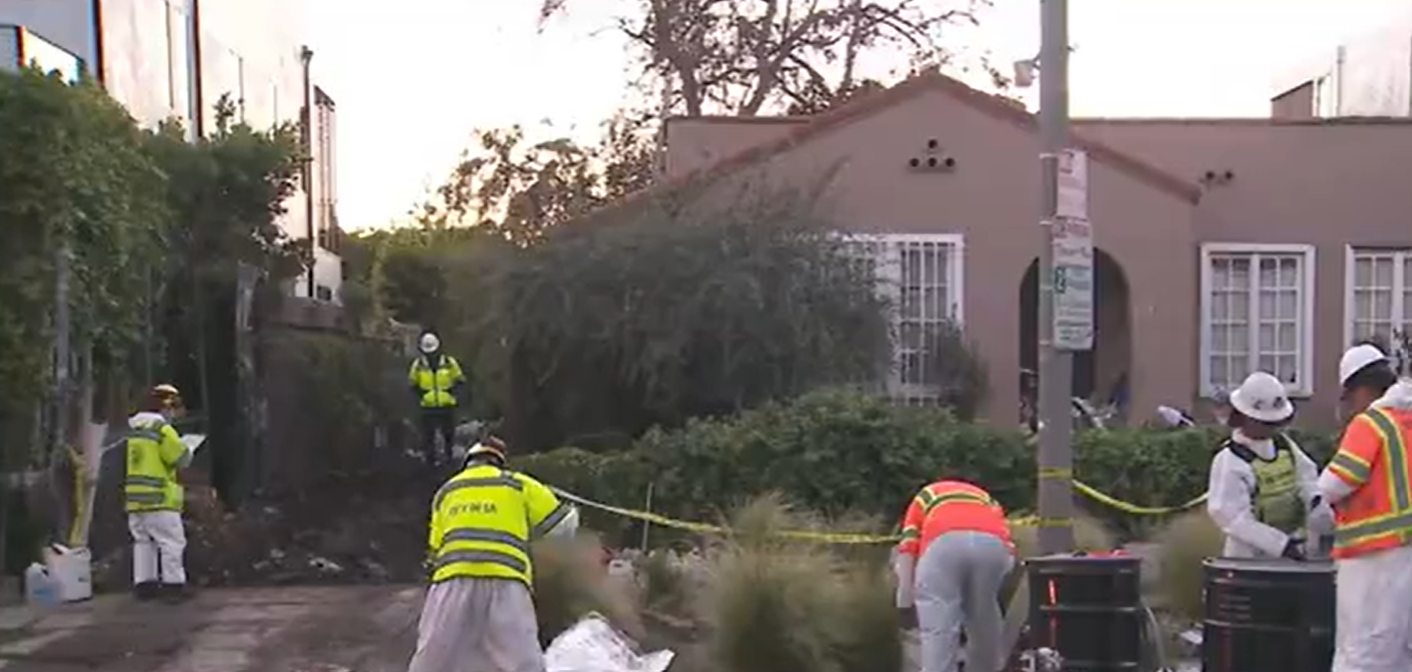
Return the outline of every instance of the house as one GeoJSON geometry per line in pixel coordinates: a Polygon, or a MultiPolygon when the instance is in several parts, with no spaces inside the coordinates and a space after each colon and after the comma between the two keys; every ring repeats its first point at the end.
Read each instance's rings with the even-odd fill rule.
{"type": "MultiPolygon", "coordinates": [[[[1200,397],[1235,387],[1252,369],[1266,369],[1282,378],[1301,402],[1301,423],[1332,426],[1339,394],[1335,371],[1341,350],[1358,337],[1412,327],[1412,201],[1403,170],[1412,151],[1412,123],[1401,119],[1247,120],[1085,119],[1074,122],[1073,144],[1089,154],[1089,207],[1096,243],[1096,333],[1094,350],[1075,357],[1075,393],[1103,401],[1120,379],[1128,380],[1131,415],[1141,421],[1159,404],[1194,406],[1200,397]]],[[[711,189],[767,189],[826,184],[827,210],[842,230],[874,236],[872,248],[892,271],[898,356],[890,387],[899,396],[924,398],[937,382],[927,379],[927,348],[914,335],[947,319],[958,319],[989,367],[992,391],[985,414],[997,422],[1017,419],[1023,369],[1036,369],[1036,257],[1041,244],[1039,143],[1034,117],[1016,104],[931,72],[813,118],[673,118],[667,125],[666,176],[658,191],[695,183],[711,189]]]]}
{"type": "Polygon", "coordinates": [[[1281,74],[1275,83],[1275,95],[1272,100],[1272,116],[1289,119],[1358,116],[1387,116],[1404,117],[1412,115],[1412,15],[1404,12],[1402,16],[1383,21],[1374,28],[1356,34],[1336,46],[1322,50],[1281,74]]]}
{"type": "Polygon", "coordinates": [[[215,131],[215,104],[227,93],[236,105],[237,118],[258,129],[309,119],[306,149],[311,156],[310,170],[280,222],[292,239],[312,241],[314,264],[288,288],[292,295],[337,304],[343,265],[335,248],[336,196],[333,161],[335,107],[332,99],[309,79],[311,52],[296,40],[302,3],[272,0],[0,0],[0,69],[38,62],[44,69],[57,69],[74,78],[78,69],[91,76],[141,124],[152,127],[169,118],[182,121],[191,136],[215,131]]]}

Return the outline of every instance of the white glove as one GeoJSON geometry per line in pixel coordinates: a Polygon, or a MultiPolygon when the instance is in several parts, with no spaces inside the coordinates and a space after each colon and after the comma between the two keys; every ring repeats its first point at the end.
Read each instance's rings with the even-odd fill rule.
{"type": "Polygon", "coordinates": [[[1311,537],[1323,536],[1333,533],[1335,526],[1335,519],[1333,509],[1319,497],[1316,497],[1307,518],[1307,527],[1311,537]]]}

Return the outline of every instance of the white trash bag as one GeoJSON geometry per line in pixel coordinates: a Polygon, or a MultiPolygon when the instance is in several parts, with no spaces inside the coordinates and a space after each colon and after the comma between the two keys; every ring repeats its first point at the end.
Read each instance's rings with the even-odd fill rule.
{"type": "Polygon", "coordinates": [[[605,618],[596,613],[590,613],[554,639],[545,653],[547,672],[665,672],[674,658],[674,653],[668,649],[644,655],[636,653],[634,643],[611,626],[605,618]]]}

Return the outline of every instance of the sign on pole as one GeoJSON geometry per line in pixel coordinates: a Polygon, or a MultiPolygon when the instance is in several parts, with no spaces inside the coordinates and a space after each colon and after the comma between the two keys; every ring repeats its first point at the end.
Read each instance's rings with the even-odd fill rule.
{"type": "Polygon", "coordinates": [[[1087,200],[1088,190],[1087,180],[1088,174],[1088,163],[1086,153],[1076,149],[1065,149],[1057,154],[1057,188],[1056,217],[1088,220],[1087,200]]]}
{"type": "Polygon", "coordinates": [[[1059,218],[1049,224],[1052,235],[1053,293],[1054,298],[1053,321],[1053,342],[1056,349],[1067,351],[1084,351],[1092,349],[1094,338],[1094,253],[1091,223],[1084,219],[1059,218]]]}

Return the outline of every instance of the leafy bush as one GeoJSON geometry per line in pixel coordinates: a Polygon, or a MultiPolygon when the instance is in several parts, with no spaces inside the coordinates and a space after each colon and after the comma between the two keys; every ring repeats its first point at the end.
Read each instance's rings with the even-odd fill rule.
{"type": "MultiPolygon", "coordinates": [[[[983,485],[1013,514],[1035,509],[1035,470],[1033,453],[1017,431],[981,424],[959,422],[944,410],[898,406],[861,393],[829,390],[811,393],[788,403],[770,403],[730,418],[691,421],[677,431],[651,431],[626,452],[600,454],[566,448],[519,459],[516,465],[552,484],[599,501],[628,508],[642,508],[649,482],[653,485],[653,510],[684,520],[716,520],[721,512],[765,492],[779,492],[791,502],[837,519],[844,514],[871,517],[862,527],[877,527],[877,520],[895,523],[908,500],[922,485],[944,476],[959,477],[983,485]]],[[[1076,477],[1114,498],[1140,506],[1161,507],[1183,504],[1204,493],[1210,460],[1222,437],[1215,429],[1165,430],[1117,429],[1080,434],[1076,439],[1075,468],[1076,477]]],[[[1143,536],[1166,522],[1166,517],[1128,514],[1076,494],[1076,502],[1093,517],[1092,523],[1122,537],[1143,536]]],[[[1326,459],[1332,442],[1320,434],[1296,433],[1297,440],[1317,459],[1326,459]]]]}
{"type": "Polygon", "coordinates": [[[648,464],[663,506],[671,515],[714,518],[722,510],[764,492],[779,491],[801,506],[829,515],[860,511],[894,520],[920,486],[944,474],[984,483],[1003,501],[1020,503],[1021,509],[1033,499],[1033,462],[1018,435],[955,422],[949,414],[932,409],[900,407],[868,395],[839,391],[814,392],[787,404],[768,404],[729,419],[692,421],[676,432],[649,432],[634,448],[648,464]]]}
{"type": "Polygon", "coordinates": [[[776,193],[740,202],[677,208],[626,208],[586,225],[554,229],[524,248],[510,248],[474,264],[455,260],[448,269],[449,302],[484,306],[446,328],[489,353],[502,371],[495,393],[503,407],[508,437],[519,445],[541,448],[605,434],[634,437],[654,425],[677,426],[690,417],[730,413],[818,386],[871,378],[890,347],[887,325],[872,275],[850,257],[846,242],[838,239],[806,194],[776,193]]]}

